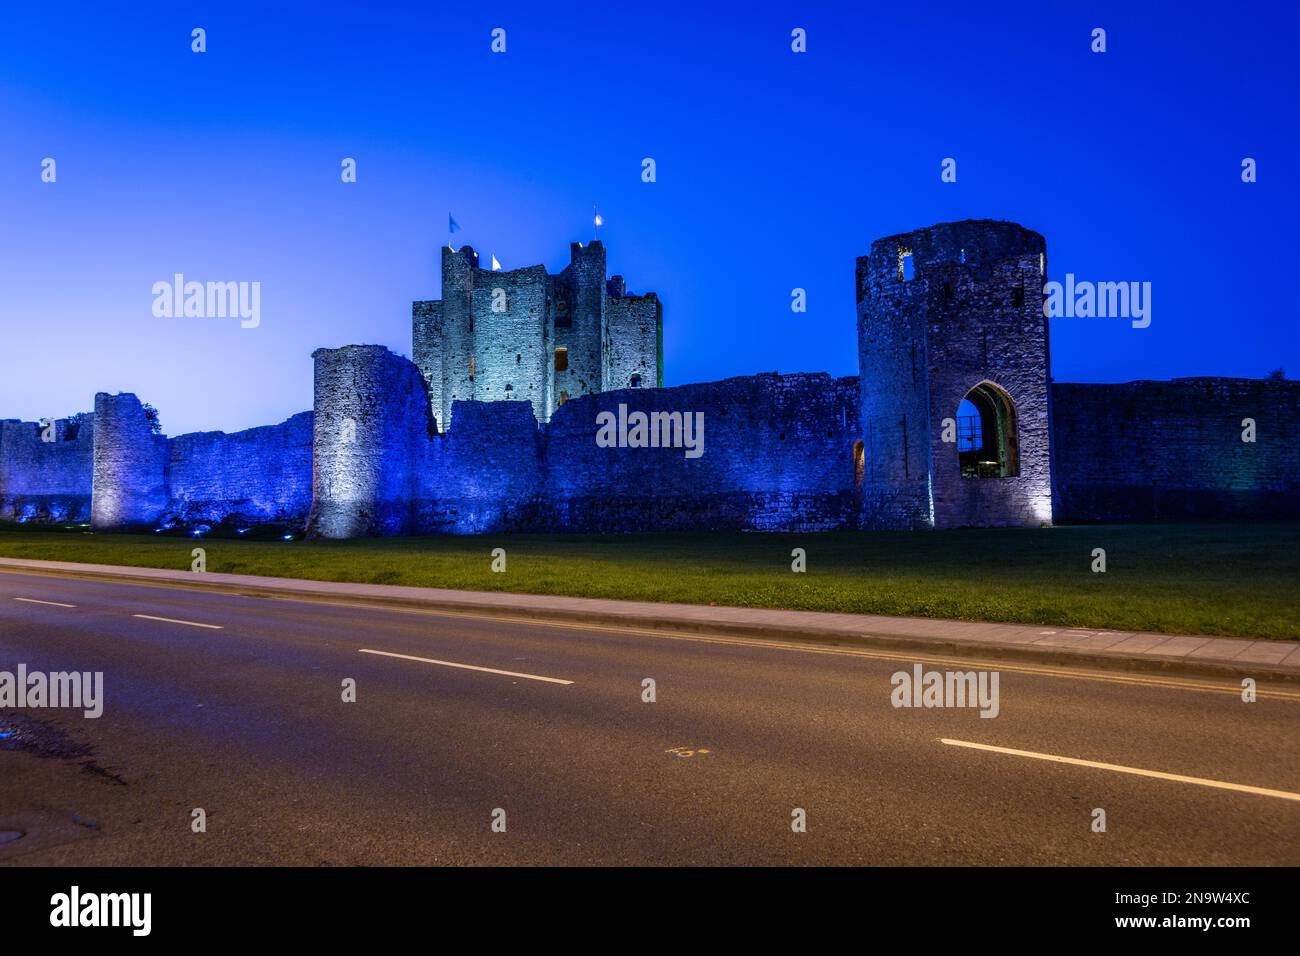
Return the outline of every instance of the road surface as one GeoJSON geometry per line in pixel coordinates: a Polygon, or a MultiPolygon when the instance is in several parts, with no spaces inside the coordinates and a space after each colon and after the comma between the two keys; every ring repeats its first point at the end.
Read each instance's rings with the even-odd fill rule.
{"type": "MultiPolygon", "coordinates": [[[[105,713],[96,720],[70,710],[0,709],[0,865],[858,864],[1298,865],[1300,855],[1300,688],[1261,688],[1260,700],[1246,704],[1234,682],[1101,671],[1061,672],[1029,663],[998,664],[1000,713],[990,720],[971,708],[894,708],[891,675],[911,669],[918,656],[870,650],[641,632],[368,606],[352,606],[20,573],[0,573],[0,671],[101,671],[105,713]],[[203,809],[207,832],[193,833],[194,809],[203,809]],[[356,681],[356,702],[343,701],[346,679],[356,681]],[[655,702],[645,702],[644,679],[654,680],[655,702]],[[1093,832],[1097,809],[1105,811],[1105,832],[1093,832]]],[[[926,670],[976,670],[969,661],[922,661],[926,670]]]]}

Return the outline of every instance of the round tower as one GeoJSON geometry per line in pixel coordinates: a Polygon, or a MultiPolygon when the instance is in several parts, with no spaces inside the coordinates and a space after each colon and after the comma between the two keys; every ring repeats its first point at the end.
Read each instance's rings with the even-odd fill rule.
{"type": "Polygon", "coordinates": [[[168,505],[167,479],[167,439],[153,433],[153,426],[141,402],[131,393],[110,394],[100,393],[95,395],[92,459],[91,523],[93,530],[119,530],[133,528],[152,528],[168,505]]]}
{"type": "Polygon", "coordinates": [[[858,325],[863,442],[857,470],[863,528],[897,528],[1044,524],[1051,521],[1049,329],[1042,309],[1046,262],[1044,237],[1013,223],[970,219],[880,239],[857,262],[858,325]]]}
{"type": "Polygon", "coordinates": [[[312,354],[315,364],[315,398],[313,422],[313,501],[308,521],[308,532],[312,537],[339,538],[412,533],[419,475],[433,427],[421,374],[415,364],[379,345],[357,345],[334,349],[319,349],[312,354]]]}

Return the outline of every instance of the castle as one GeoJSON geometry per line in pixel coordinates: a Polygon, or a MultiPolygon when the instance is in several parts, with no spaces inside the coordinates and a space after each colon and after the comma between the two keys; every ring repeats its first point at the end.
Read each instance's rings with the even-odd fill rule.
{"type": "Polygon", "coordinates": [[[155,434],[145,408],[134,394],[96,394],[93,413],[47,423],[0,421],[0,521],[90,524],[95,530],[247,530],[265,526],[329,538],[426,533],[700,530],[796,531],[1021,526],[1066,522],[1300,517],[1300,385],[1290,381],[1212,378],[1107,385],[1054,383],[1043,300],[1048,261],[1043,236],[1012,223],[983,220],[944,224],[877,240],[856,265],[859,375],[835,379],[824,373],[765,374],[662,388],[662,307],[656,295],[629,295],[620,277],[608,278],[602,244],[572,245],[570,265],[553,277],[540,266],[506,272],[480,269],[473,249],[442,250],[443,299],[413,302],[413,361],[373,344],[315,351],[315,407],[278,424],[235,433],[155,434]],[[644,422],[660,441],[602,442],[600,422],[644,422]],[[698,455],[670,446],[683,415],[701,423],[698,455]]]}
{"type": "Polygon", "coordinates": [[[606,253],[599,240],[586,245],[571,243],[571,264],[553,277],[541,265],[510,271],[482,270],[473,247],[442,248],[442,300],[415,301],[412,308],[413,358],[425,380],[434,421],[441,431],[450,426],[456,401],[528,400],[538,421],[548,422],[554,410],[571,398],[629,387],[662,386],[662,308],[655,293],[640,296],[628,294],[621,276],[606,279],[606,253]]]}

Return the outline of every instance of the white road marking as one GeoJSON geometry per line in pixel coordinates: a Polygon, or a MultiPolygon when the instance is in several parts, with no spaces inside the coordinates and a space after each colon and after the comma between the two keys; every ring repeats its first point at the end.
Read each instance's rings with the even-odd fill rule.
{"type": "Polygon", "coordinates": [[[359,649],[360,653],[372,654],[449,667],[476,671],[565,685],[572,685],[573,681],[509,671],[440,660],[369,649],[359,649]]]}
{"type": "Polygon", "coordinates": [[[1300,793],[1277,790],[1183,775],[1094,761],[943,738],[939,741],[947,745],[1013,755],[1054,762],[1107,770],[1152,778],[1192,784],[1295,801],[1300,801],[1300,793]]]}
{"type": "MultiPolygon", "coordinates": [[[[326,603],[363,610],[381,609],[389,613],[495,621],[508,624],[639,635],[671,640],[856,657],[871,659],[956,665],[966,669],[987,669],[1059,678],[1075,678],[1104,682],[1240,695],[1240,685],[1207,679],[1143,676],[1056,666],[1038,667],[989,658],[939,656],[923,651],[899,652],[797,643],[775,639],[750,639],[686,633],[624,625],[606,625],[523,618],[515,616],[337,601],[323,602],[277,595],[275,599],[300,603],[326,603]]],[[[1259,697],[1300,701],[1300,692],[1271,687],[1259,693],[1259,697]]]]}
{"type": "Polygon", "coordinates": [[[223,626],[154,616],[141,614],[132,614],[133,617],[150,620],[191,626],[210,629],[223,629],[223,626]]]}
{"type": "Polygon", "coordinates": [[[78,605],[64,603],[19,597],[13,599],[20,602],[69,608],[76,608],[78,605]]]}

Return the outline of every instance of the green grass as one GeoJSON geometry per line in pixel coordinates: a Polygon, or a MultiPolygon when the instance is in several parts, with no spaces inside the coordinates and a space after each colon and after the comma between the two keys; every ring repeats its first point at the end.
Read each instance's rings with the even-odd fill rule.
{"type": "Polygon", "coordinates": [[[618,536],[512,535],[370,539],[338,542],[203,540],[176,537],[0,530],[0,556],[189,569],[191,547],[203,544],[209,571],[342,581],[673,602],[921,616],[1098,628],[1285,639],[1300,638],[1300,526],[1205,524],[809,534],[667,534],[618,536]],[[490,573],[490,551],[500,546],[508,552],[508,573],[490,573]],[[797,546],[807,550],[808,572],[792,574],[790,553],[797,546]],[[1091,573],[1092,549],[1106,549],[1107,572],[1091,573]]]}

